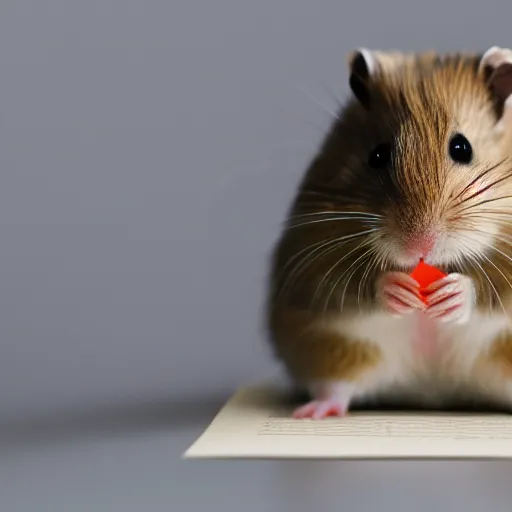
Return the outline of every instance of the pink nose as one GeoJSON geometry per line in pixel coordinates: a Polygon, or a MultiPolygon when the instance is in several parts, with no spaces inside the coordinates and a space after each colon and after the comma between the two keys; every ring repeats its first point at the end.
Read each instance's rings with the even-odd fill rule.
{"type": "Polygon", "coordinates": [[[423,258],[427,257],[434,247],[436,240],[435,235],[427,233],[409,237],[404,246],[405,252],[408,256],[423,258]]]}

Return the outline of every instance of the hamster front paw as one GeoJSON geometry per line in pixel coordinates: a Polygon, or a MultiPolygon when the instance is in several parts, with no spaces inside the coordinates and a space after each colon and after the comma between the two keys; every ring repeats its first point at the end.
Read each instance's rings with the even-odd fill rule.
{"type": "Polygon", "coordinates": [[[430,318],[437,319],[445,323],[449,323],[464,324],[469,320],[475,304],[475,289],[471,278],[457,273],[453,273],[431,284],[426,290],[428,294],[426,298],[427,307],[426,313],[430,318]]]}
{"type": "Polygon", "coordinates": [[[420,296],[419,284],[407,274],[399,272],[390,272],[383,275],[379,280],[377,284],[377,298],[380,303],[388,312],[397,317],[413,312],[415,310],[425,310],[425,305],[420,296]]]}

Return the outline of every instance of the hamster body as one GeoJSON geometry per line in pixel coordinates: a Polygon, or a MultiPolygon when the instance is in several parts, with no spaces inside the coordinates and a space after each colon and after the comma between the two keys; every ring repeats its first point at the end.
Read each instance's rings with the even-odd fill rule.
{"type": "Polygon", "coordinates": [[[480,55],[399,54],[358,50],[350,58],[350,87],[354,95],[341,112],[301,182],[273,256],[268,297],[268,326],[274,351],[295,383],[309,392],[311,400],[295,410],[294,417],[319,419],[329,415],[344,415],[354,402],[405,401],[421,406],[444,406],[460,399],[512,407],[512,51],[495,47],[480,55]],[[408,276],[421,259],[448,275],[432,284],[425,303],[419,297],[418,284],[408,276]]]}

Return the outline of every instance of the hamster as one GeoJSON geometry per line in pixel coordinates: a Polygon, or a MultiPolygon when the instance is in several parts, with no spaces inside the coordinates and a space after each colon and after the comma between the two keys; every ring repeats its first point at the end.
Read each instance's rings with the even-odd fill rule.
{"type": "Polygon", "coordinates": [[[351,93],[302,179],[271,259],[268,293],[267,324],[272,350],[295,385],[309,393],[310,402],[302,403],[292,414],[297,418],[321,419],[331,415],[344,416],[352,405],[396,400],[421,407],[443,407],[460,399],[508,407],[512,400],[512,50],[493,47],[481,55],[387,52],[364,49],[353,51],[348,61],[351,93]],[[409,275],[421,259],[447,275],[431,284],[425,301],[420,300],[417,282],[409,275]]]}

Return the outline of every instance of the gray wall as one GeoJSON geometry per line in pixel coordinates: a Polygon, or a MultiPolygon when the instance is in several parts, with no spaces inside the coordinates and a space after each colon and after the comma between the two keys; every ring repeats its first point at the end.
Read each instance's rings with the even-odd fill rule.
{"type": "Polygon", "coordinates": [[[267,255],[296,183],[330,121],[330,115],[298,88],[303,88],[329,108],[336,108],[332,92],[342,97],[348,93],[345,57],[355,47],[456,50],[481,50],[493,44],[510,45],[511,4],[508,0],[465,3],[460,1],[279,0],[4,0],[0,8],[0,416],[30,414],[48,410],[207,392],[266,374],[273,369],[259,326],[267,255]]]}

